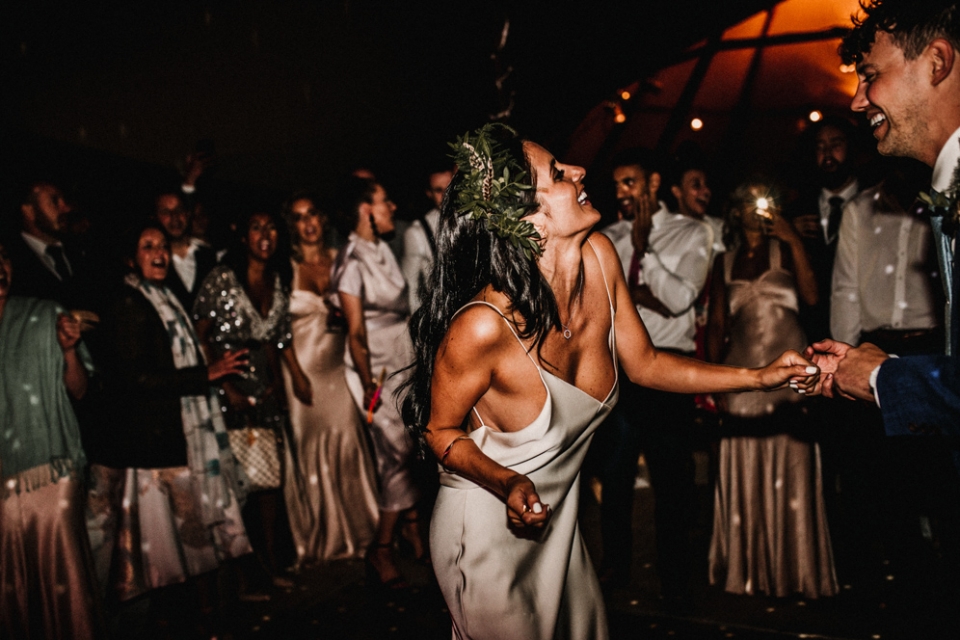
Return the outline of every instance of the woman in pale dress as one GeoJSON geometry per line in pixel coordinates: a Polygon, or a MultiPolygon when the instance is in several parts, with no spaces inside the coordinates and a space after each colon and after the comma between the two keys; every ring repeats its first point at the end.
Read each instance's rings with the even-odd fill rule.
{"type": "Polygon", "coordinates": [[[616,400],[618,360],[631,381],[654,388],[686,393],[778,388],[790,385],[801,391],[816,390],[817,370],[793,350],[761,369],[731,368],[688,359],[655,350],[631,300],[616,251],[608,239],[591,230],[601,218],[583,190],[584,169],[560,163],[538,144],[520,141],[505,127],[490,124],[456,144],[458,169],[441,209],[437,257],[421,307],[410,322],[418,360],[404,402],[404,417],[442,464],[441,485],[431,525],[430,546],[436,574],[452,618],[454,638],[540,639],[608,637],[602,595],[577,526],[579,468],[595,429],[616,400]]]}
{"type": "MultiPolygon", "coordinates": [[[[802,411],[802,397],[786,390],[765,394],[753,392],[729,394],[718,397],[724,417],[715,498],[713,534],[710,551],[709,576],[711,584],[720,584],[731,593],[785,596],[800,593],[809,598],[836,594],[837,588],[822,492],[819,447],[802,435],[807,417],[802,411]]],[[[775,190],[761,179],[753,178],[740,185],[733,193],[727,217],[726,244],[732,249],[716,261],[713,274],[707,342],[709,360],[735,366],[756,366],[786,348],[802,350],[807,344],[798,316],[799,301],[814,306],[818,297],[816,279],[799,235],[780,214],[775,190]]]]}
{"type": "Polygon", "coordinates": [[[380,519],[374,543],[370,546],[367,556],[370,569],[381,586],[396,589],[408,586],[399,571],[393,553],[397,524],[403,540],[412,546],[414,557],[426,559],[426,548],[421,538],[416,506],[419,495],[411,467],[415,453],[414,444],[401,419],[394,394],[404,378],[400,373],[412,363],[413,355],[408,332],[409,306],[407,286],[400,267],[387,242],[394,232],[393,214],[396,208],[383,187],[371,179],[349,176],[338,187],[336,210],[338,229],[349,239],[336,260],[332,277],[336,303],[343,312],[347,327],[347,381],[352,395],[366,421],[372,442],[379,480],[380,500],[380,519]]]}
{"type": "Polygon", "coordinates": [[[291,233],[293,253],[293,277],[290,301],[293,341],[297,358],[311,385],[316,401],[310,405],[302,403],[294,394],[289,366],[284,365],[283,372],[293,439],[287,451],[295,458],[304,482],[299,491],[293,461],[286,467],[285,498],[299,563],[361,557],[372,541],[378,518],[375,474],[357,408],[346,385],[344,361],[345,327],[341,316],[332,312],[328,299],[331,270],[337,251],[324,245],[327,217],[317,206],[317,199],[310,193],[297,193],[286,204],[283,211],[291,233]]]}

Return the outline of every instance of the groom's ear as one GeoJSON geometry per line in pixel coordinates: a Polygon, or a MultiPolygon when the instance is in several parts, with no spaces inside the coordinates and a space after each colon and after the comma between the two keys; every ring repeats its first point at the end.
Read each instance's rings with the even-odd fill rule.
{"type": "Polygon", "coordinates": [[[931,83],[935,86],[939,84],[951,74],[956,61],[956,52],[950,42],[943,38],[935,38],[928,46],[925,52],[928,56],[932,65],[931,72],[931,83]]]}

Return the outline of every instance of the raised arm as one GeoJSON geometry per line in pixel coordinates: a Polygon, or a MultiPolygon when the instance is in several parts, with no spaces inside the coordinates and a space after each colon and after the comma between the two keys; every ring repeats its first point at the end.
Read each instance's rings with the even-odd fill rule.
{"type": "Polygon", "coordinates": [[[709,271],[712,252],[713,234],[712,229],[705,223],[690,226],[690,246],[698,248],[687,252],[672,270],[664,264],[655,250],[649,250],[642,260],[644,278],[653,296],[659,301],[672,317],[685,313],[695,302],[704,286],[709,271]]]}

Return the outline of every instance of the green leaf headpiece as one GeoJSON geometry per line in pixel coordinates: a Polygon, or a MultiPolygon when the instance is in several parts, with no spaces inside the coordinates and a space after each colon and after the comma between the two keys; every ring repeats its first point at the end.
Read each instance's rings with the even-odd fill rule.
{"type": "Polygon", "coordinates": [[[469,215],[472,220],[483,221],[486,229],[509,241],[516,247],[522,250],[529,260],[543,253],[539,242],[541,237],[532,224],[523,218],[538,207],[535,203],[524,204],[523,191],[530,189],[531,185],[522,183],[526,173],[516,158],[495,139],[494,132],[499,127],[516,136],[514,129],[500,123],[489,123],[471,133],[466,133],[450,145],[454,152],[451,156],[457,166],[457,171],[463,175],[456,188],[457,215],[469,215]]]}

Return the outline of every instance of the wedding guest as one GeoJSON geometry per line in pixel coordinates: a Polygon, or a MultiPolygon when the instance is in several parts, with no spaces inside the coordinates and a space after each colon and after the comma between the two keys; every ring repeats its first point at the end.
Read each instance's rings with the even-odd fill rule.
{"type": "Polygon", "coordinates": [[[96,582],[85,529],[81,478],[86,461],[70,400],[85,396],[90,359],[80,339],[80,322],[52,301],[10,295],[16,272],[5,245],[0,243],[0,414],[3,418],[3,432],[0,436],[0,612],[0,638],[101,638],[104,630],[95,588],[96,582]]]}
{"type": "MultiPolygon", "coordinates": [[[[804,438],[803,396],[785,389],[767,394],[756,392],[726,394],[719,399],[724,417],[720,447],[709,570],[711,584],[721,584],[729,593],[764,594],[783,597],[796,593],[812,598],[838,593],[823,496],[819,445],[804,438]]],[[[816,305],[818,295],[817,284],[800,236],[780,214],[779,193],[761,179],[751,179],[741,184],[731,196],[725,242],[730,249],[716,261],[712,282],[708,348],[709,360],[737,367],[757,367],[785,349],[803,350],[807,343],[799,318],[799,304],[816,305]]]]}
{"type": "Polygon", "coordinates": [[[253,211],[238,221],[238,242],[206,277],[197,295],[193,313],[202,348],[213,359],[235,349],[248,347],[248,366],[241,375],[232,376],[221,385],[221,399],[226,405],[226,421],[228,430],[244,430],[245,436],[234,443],[241,446],[257,433],[272,439],[278,456],[270,455],[271,471],[268,484],[252,486],[243,515],[253,546],[261,563],[277,586],[291,586],[290,581],[280,575],[287,561],[281,558],[284,547],[291,547],[289,525],[284,506],[280,464],[286,442],[285,394],[282,386],[280,359],[290,368],[292,391],[302,403],[309,405],[314,401],[311,385],[300,366],[293,348],[289,312],[290,262],[285,250],[288,244],[279,242],[281,220],[275,215],[253,211]],[[265,431],[251,432],[254,427],[265,431]]]}
{"type": "Polygon", "coordinates": [[[289,449],[306,481],[304,491],[298,491],[292,463],[287,466],[285,497],[299,563],[362,557],[373,538],[378,518],[375,471],[367,447],[359,413],[347,387],[344,360],[346,335],[343,318],[330,303],[331,271],[337,252],[325,244],[328,216],[318,205],[315,195],[306,192],[296,194],[284,205],[284,214],[291,234],[293,278],[290,296],[290,309],[293,343],[299,363],[317,398],[314,404],[304,404],[295,396],[290,368],[283,368],[292,435],[289,449]]]}
{"type": "MultiPolygon", "coordinates": [[[[251,552],[241,516],[241,505],[245,492],[229,447],[219,401],[212,384],[243,370],[247,350],[230,351],[207,364],[189,316],[170,289],[164,285],[170,266],[170,247],[163,227],[152,221],[133,229],[122,242],[127,269],[123,292],[103,319],[105,385],[104,438],[100,439],[91,473],[88,521],[101,579],[110,597],[122,603],[151,591],[192,580],[197,585],[201,613],[215,626],[217,595],[214,573],[223,561],[251,552]]],[[[168,624],[175,612],[163,611],[164,595],[154,593],[159,619],[168,624]]]]}
{"type": "Polygon", "coordinates": [[[371,436],[380,484],[380,518],[374,544],[369,548],[367,559],[380,585],[389,588],[403,588],[407,585],[396,564],[393,552],[395,530],[402,516],[400,534],[412,546],[415,558],[426,558],[426,550],[420,535],[416,505],[419,493],[412,476],[411,463],[416,451],[398,410],[395,394],[405,376],[398,374],[414,360],[408,331],[409,305],[406,283],[395,256],[380,236],[393,232],[393,217],[396,207],[380,184],[370,179],[349,176],[339,185],[337,197],[337,225],[348,240],[334,264],[331,287],[336,292],[335,303],[342,311],[347,325],[347,382],[354,400],[366,421],[371,436]]]}

